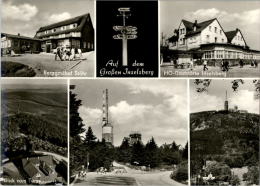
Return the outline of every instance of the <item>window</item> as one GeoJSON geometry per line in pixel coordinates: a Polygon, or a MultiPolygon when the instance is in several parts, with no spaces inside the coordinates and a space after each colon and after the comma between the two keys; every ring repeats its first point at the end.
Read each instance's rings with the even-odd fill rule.
{"type": "Polygon", "coordinates": [[[222,35],[222,30],[220,30],[220,35],[222,35]]]}
{"type": "Polygon", "coordinates": [[[206,37],[206,42],[209,43],[210,41],[210,36],[208,34],[206,37]]]}
{"type": "Polygon", "coordinates": [[[46,30],[45,33],[46,35],[48,32],[48,30],[46,30]]]}
{"type": "Polygon", "coordinates": [[[215,27],[215,33],[217,33],[217,27],[215,27]]]}
{"type": "Polygon", "coordinates": [[[217,43],[217,37],[215,37],[215,43],[217,43]]]}
{"type": "Polygon", "coordinates": [[[211,26],[209,26],[209,31],[211,31],[211,26]]]}
{"type": "Polygon", "coordinates": [[[90,49],[91,45],[90,41],[89,43],[88,41],[88,49],[90,49]]]}
{"type": "Polygon", "coordinates": [[[87,43],[85,42],[83,42],[83,48],[86,48],[87,47],[87,43]]]}
{"type": "Polygon", "coordinates": [[[184,34],[185,33],[185,29],[183,28],[181,29],[180,30],[180,34],[184,34]]]}
{"type": "Polygon", "coordinates": [[[77,23],[74,23],[73,26],[73,28],[77,27],[77,23]]]}
{"type": "Polygon", "coordinates": [[[18,45],[18,41],[14,41],[14,47],[17,47],[18,45]]]}
{"type": "Polygon", "coordinates": [[[56,32],[56,28],[55,28],[51,30],[53,31],[51,32],[56,32]]]}
{"type": "Polygon", "coordinates": [[[211,55],[213,51],[212,52],[210,51],[205,51],[204,56],[205,59],[210,59],[211,57],[211,55]]]}
{"type": "Polygon", "coordinates": [[[222,39],[222,43],[224,43],[224,39],[222,39]]]}

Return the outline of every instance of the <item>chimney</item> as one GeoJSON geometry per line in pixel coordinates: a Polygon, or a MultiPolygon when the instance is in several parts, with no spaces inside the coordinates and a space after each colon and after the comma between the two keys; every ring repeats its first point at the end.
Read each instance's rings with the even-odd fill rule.
{"type": "Polygon", "coordinates": [[[194,25],[198,26],[197,25],[197,20],[195,20],[194,25]]]}
{"type": "Polygon", "coordinates": [[[16,34],[19,36],[20,36],[20,33],[16,34]]]}

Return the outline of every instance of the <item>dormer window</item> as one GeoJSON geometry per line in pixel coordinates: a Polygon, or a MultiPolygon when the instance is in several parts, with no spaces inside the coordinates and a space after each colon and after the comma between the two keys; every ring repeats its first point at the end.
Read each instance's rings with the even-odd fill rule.
{"type": "Polygon", "coordinates": [[[74,23],[73,26],[73,28],[76,28],[77,27],[77,23],[74,23]]]}

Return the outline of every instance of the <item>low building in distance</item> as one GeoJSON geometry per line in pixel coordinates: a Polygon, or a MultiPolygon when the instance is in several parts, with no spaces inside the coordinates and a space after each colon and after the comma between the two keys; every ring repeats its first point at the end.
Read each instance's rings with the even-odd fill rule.
{"type": "Polygon", "coordinates": [[[15,53],[27,53],[25,52],[32,53],[39,53],[41,50],[41,40],[36,38],[33,38],[25,36],[20,35],[20,33],[19,33],[16,35],[4,33],[1,33],[1,50],[2,54],[11,54],[11,50],[12,51],[15,53]]]}

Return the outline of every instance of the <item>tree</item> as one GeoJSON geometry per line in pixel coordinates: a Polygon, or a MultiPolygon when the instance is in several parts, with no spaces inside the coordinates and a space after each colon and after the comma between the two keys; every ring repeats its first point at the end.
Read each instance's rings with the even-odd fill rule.
{"type": "Polygon", "coordinates": [[[152,137],[150,141],[146,144],[145,149],[145,159],[144,161],[145,165],[150,167],[153,168],[157,166],[158,166],[159,162],[158,151],[158,147],[153,137],[152,137]]]}
{"type": "Polygon", "coordinates": [[[172,151],[179,151],[179,149],[180,145],[177,145],[174,140],[173,143],[172,142],[171,147],[172,151]]]}
{"type": "Polygon", "coordinates": [[[131,152],[131,148],[129,143],[129,139],[128,138],[124,138],[122,142],[122,143],[118,149],[117,153],[117,155],[118,153],[117,158],[119,162],[129,163],[131,160],[131,155],[130,157],[131,152]]]}
{"type": "Polygon", "coordinates": [[[187,142],[183,150],[182,154],[182,158],[187,160],[188,158],[188,142],[187,142]]]}
{"type": "Polygon", "coordinates": [[[71,92],[70,90],[70,136],[73,137],[80,136],[78,135],[82,133],[86,130],[82,127],[84,127],[84,125],[78,111],[79,107],[83,104],[81,104],[81,100],[76,98],[77,94],[71,92]]]}
{"type": "Polygon", "coordinates": [[[96,137],[93,133],[92,128],[90,127],[88,127],[88,131],[86,133],[84,141],[86,145],[87,143],[87,146],[89,146],[93,144],[94,142],[95,144],[96,137]]]}
{"type": "MultiPolygon", "coordinates": [[[[208,91],[208,87],[209,87],[212,81],[211,79],[196,79],[195,78],[194,83],[197,86],[196,89],[197,92],[204,92],[208,91]]],[[[256,99],[260,99],[260,80],[254,79],[252,82],[255,88],[255,97],[256,99]]],[[[231,82],[233,91],[237,91],[240,85],[240,84],[244,84],[244,80],[240,79],[236,79],[232,81],[231,82]]]]}
{"type": "Polygon", "coordinates": [[[259,169],[259,164],[258,162],[256,166],[252,166],[248,168],[248,172],[244,174],[243,175],[243,179],[247,181],[250,184],[254,184],[258,185],[260,180],[259,179],[260,167],[259,169]]]}
{"type": "Polygon", "coordinates": [[[131,164],[136,165],[136,164],[141,165],[143,165],[143,161],[144,157],[143,159],[144,154],[145,150],[144,152],[144,147],[142,143],[139,141],[137,141],[137,142],[133,144],[132,149],[131,164]]]}

